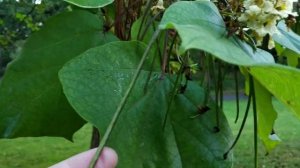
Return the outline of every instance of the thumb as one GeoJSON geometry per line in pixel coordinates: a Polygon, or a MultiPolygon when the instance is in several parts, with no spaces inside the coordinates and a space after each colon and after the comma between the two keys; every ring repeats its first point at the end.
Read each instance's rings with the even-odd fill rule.
{"type": "MultiPolygon", "coordinates": [[[[97,149],[95,148],[82,153],[78,154],[59,163],[50,167],[51,168],[88,168],[91,161],[96,152],[97,149]]],[[[100,158],[99,158],[95,167],[98,168],[115,168],[117,164],[118,160],[118,157],[116,153],[113,149],[106,147],[102,150],[102,152],[100,158]]]]}
{"type": "MultiPolygon", "coordinates": [[[[99,158],[95,167],[98,168],[115,168],[117,164],[118,160],[118,157],[116,153],[113,149],[106,147],[105,147],[102,152],[100,158],[99,158]]],[[[96,150],[95,148],[94,151],[94,155],[96,151],[96,150]]]]}

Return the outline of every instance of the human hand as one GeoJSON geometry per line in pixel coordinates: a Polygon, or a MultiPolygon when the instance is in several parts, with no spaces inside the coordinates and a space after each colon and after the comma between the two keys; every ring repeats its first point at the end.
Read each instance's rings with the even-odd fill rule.
{"type": "MultiPolygon", "coordinates": [[[[88,168],[91,161],[97,149],[95,148],[82,153],[76,155],[67,159],[52,166],[49,168],[88,168]]],[[[118,160],[118,157],[116,153],[113,149],[106,147],[105,147],[102,152],[100,157],[95,167],[96,168],[115,168],[117,164],[118,160]]]]}

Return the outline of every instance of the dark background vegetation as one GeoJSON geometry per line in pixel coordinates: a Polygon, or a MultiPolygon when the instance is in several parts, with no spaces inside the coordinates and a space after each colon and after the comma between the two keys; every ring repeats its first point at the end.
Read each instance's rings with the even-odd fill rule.
{"type": "Polygon", "coordinates": [[[4,0],[1,2],[0,0],[0,76],[2,76],[6,65],[9,62],[17,56],[21,49],[24,42],[29,35],[34,32],[39,30],[43,25],[43,24],[49,17],[58,13],[62,11],[67,7],[66,3],[60,0],[43,0],[41,4],[36,4],[31,0],[19,0],[19,2],[12,0],[4,0]]]}

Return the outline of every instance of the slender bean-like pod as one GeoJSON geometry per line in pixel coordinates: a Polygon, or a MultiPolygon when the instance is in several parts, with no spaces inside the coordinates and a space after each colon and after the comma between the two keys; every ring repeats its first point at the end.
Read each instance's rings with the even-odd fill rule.
{"type": "Polygon", "coordinates": [[[257,120],[257,112],[256,103],[255,90],[253,78],[250,74],[250,89],[252,93],[252,97],[253,103],[252,102],[253,112],[254,129],[254,165],[255,163],[254,167],[257,168],[258,166],[258,130],[257,125],[258,127],[257,120]]]}
{"type": "Polygon", "coordinates": [[[237,123],[239,116],[240,111],[239,106],[240,108],[239,101],[239,86],[238,71],[236,70],[234,70],[234,75],[235,85],[235,89],[236,105],[236,117],[234,122],[237,123]]]}
{"type": "Polygon", "coordinates": [[[229,148],[227,152],[224,153],[223,158],[226,159],[230,151],[234,148],[238,141],[244,128],[246,121],[248,117],[248,114],[249,112],[252,99],[252,90],[250,90],[250,93],[248,99],[245,113],[243,118],[242,123],[236,138],[235,139],[233,143],[230,148],[229,148]]]}

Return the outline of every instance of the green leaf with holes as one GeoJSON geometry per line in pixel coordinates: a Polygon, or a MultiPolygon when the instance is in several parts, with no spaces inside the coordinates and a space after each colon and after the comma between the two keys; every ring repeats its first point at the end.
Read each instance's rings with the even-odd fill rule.
{"type": "MultiPolygon", "coordinates": [[[[107,145],[113,147],[117,152],[119,156],[119,167],[163,167],[167,168],[180,167],[199,167],[199,165],[206,167],[230,167],[232,163],[232,155],[226,160],[223,159],[223,155],[231,144],[231,132],[226,120],[222,112],[220,112],[220,132],[216,133],[212,130],[216,125],[216,112],[214,104],[209,104],[210,110],[194,119],[190,118],[198,113],[198,106],[204,104],[204,90],[195,83],[189,82],[186,91],[182,94],[177,94],[174,99],[171,105],[166,127],[163,127],[163,123],[174,85],[174,78],[166,76],[161,76],[159,60],[155,55],[150,54],[120,116],[109,140],[107,145]]],[[[91,49],[82,54],[68,63],[64,67],[59,73],[60,79],[63,85],[64,92],[71,104],[81,116],[99,128],[100,132],[104,133],[110,121],[115,110],[126,90],[136,70],[137,66],[146,47],[145,45],[139,42],[113,42],[102,46],[91,49]]]]}
{"type": "Polygon", "coordinates": [[[114,0],[63,0],[74,5],[84,8],[101,8],[110,4],[113,3],[114,0]]]}
{"type": "Polygon", "coordinates": [[[259,66],[251,67],[249,71],[255,78],[258,81],[273,95],[279,100],[281,101],[288,107],[300,118],[300,103],[299,98],[300,100],[300,70],[293,68],[285,66],[279,65],[270,65],[266,66],[259,66]]]}
{"type": "Polygon", "coordinates": [[[75,11],[71,12],[66,12],[56,16],[48,20],[39,32],[34,33],[27,41],[20,56],[10,64],[1,82],[0,89],[0,137],[5,138],[10,138],[24,136],[62,136],[71,139],[73,133],[82,126],[84,122],[71,107],[62,91],[61,85],[58,79],[58,70],[68,61],[88,49],[115,39],[112,35],[104,34],[102,29],[103,23],[98,17],[86,11],[75,11]]]}
{"type": "Polygon", "coordinates": [[[272,94],[256,80],[254,80],[255,91],[258,119],[258,133],[265,146],[267,151],[269,152],[281,141],[278,139],[274,139],[270,138],[273,136],[274,138],[275,134],[271,134],[274,127],[275,121],[277,117],[277,113],[274,108],[272,102],[272,94]]]}

